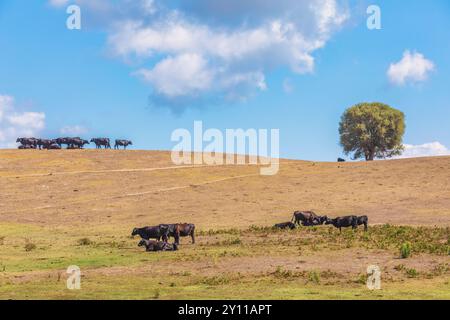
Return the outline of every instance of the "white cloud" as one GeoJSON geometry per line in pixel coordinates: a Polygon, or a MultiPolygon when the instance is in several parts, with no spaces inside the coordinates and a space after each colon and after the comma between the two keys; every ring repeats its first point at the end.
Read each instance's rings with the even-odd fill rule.
{"type": "Polygon", "coordinates": [[[11,125],[17,128],[27,128],[28,132],[33,132],[41,130],[45,127],[45,113],[29,112],[24,112],[22,113],[15,113],[8,116],[7,119],[11,125]]]}
{"type": "Polygon", "coordinates": [[[427,143],[420,145],[412,145],[406,144],[404,145],[405,149],[402,155],[395,158],[405,158],[424,157],[441,156],[450,155],[450,150],[445,146],[439,142],[433,142],[431,143],[427,143]]]}
{"type": "Polygon", "coordinates": [[[157,9],[156,8],[155,1],[153,0],[141,0],[141,6],[145,13],[152,15],[156,13],[157,9]]]}
{"type": "Polygon", "coordinates": [[[312,1],[312,4],[311,4],[313,11],[317,18],[317,22],[319,30],[322,34],[327,34],[333,31],[334,27],[342,25],[346,21],[348,17],[347,13],[341,11],[338,5],[338,1],[328,0],[323,0],[319,1],[312,1]]]}
{"type": "Polygon", "coordinates": [[[236,72],[231,73],[226,70],[211,66],[208,63],[203,57],[198,54],[182,54],[173,58],[169,57],[161,61],[152,69],[142,69],[135,73],[138,76],[152,85],[155,89],[158,96],[164,96],[170,98],[176,98],[182,96],[196,97],[206,91],[211,90],[215,91],[215,93],[226,92],[225,97],[230,100],[240,100],[245,99],[245,92],[252,89],[265,90],[267,87],[265,80],[264,74],[260,72],[244,72],[240,73],[236,72]]]}
{"type": "MultiPolygon", "coordinates": [[[[192,1],[188,0],[178,4],[177,9],[166,7],[164,11],[159,5],[158,16],[153,19],[140,19],[130,17],[115,24],[108,38],[108,45],[114,54],[127,60],[135,58],[139,61],[151,63],[152,67],[145,67],[134,73],[150,84],[159,101],[181,100],[185,97],[201,97],[210,94],[227,98],[237,97],[241,99],[267,88],[265,81],[265,74],[278,67],[288,66],[292,72],[299,74],[309,73],[314,70],[314,52],[325,46],[334,31],[340,28],[348,18],[348,11],[336,0],[289,1],[285,0],[274,1],[264,0],[192,1]]],[[[167,6],[174,1],[166,1],[167,6]]]]}
{"type": "MultiPolygon", "coordinates": [[[[139,76],[151,86],[153,100],[159,104],[176,105],[184,100],[192,103],[195,96],[199,101],[213,97],[218,100],[236,98],[241,100],[267,88],[265,81],[266,74],[280,67],[288,67],[293,73],[302,74],[314,72],[314,51],[324,47],[334,33],[350,18],[346,0],[202,0],[73,0],[72,2],[80,5],[84,14],[83,28],[99,27],[108,34],[107,42],[110,52],[136,68],[131,73],[139,76]]],[[[65,0],[48,0],[57,8],[65,0]]]]}
{"type": "Polygon", "coordinates": [[[136,22],[127,22],[109,38],[109,42],[115,54],[123,56],[134,55],[142,57],[151,57],[157,54],[178,55],[190,53],[210,57],[217,64],[237,63],[248,64],[256,63],[259,67],[263,67],[265,62],[272,66],[288,64],[295,72],[304,73],[312,71],[314,64],[314,59],[310,54],[325,45],[325,40],[308,41],[295,28],[293,24],[274,21],[253,29],[241,29],[230,31],[211,30],[208,26],[193,24],[185,21],[178,17],[174,17],[151,26],[147,26],[136,22]]]}
{"type": "Polygon", "coordinates": [[[404,52],[403,57],[399,62],[391,64],[388,70],[387,74],[390,82],[396,85],[404,85],[408,83],[415,83],[422,82],[428,79],[430,73],[435,70],[435,66],[433,62],[425,58],[423,54],[416,52],[412,53],[408,50],[404,52]]]}
{"type": "Polygon", "coordinates": [[[161,61],[152,69],[141,69],[136,74],[140,76],[146,81],[152,84],[155,89],[161,94],[166,95],[170,97],[184,95],[200,91],[209,89],[213,78],[213,71],[208,69],[207,62],[203,57],[197,54],[182,54],[175,57],[168,57],[161,61]]]}
{"type": "Polygon", "coordinates": [[[45,128],[45,114],[40,112],[21,112],[17,110],[14,98],[7,95],[0,95],[0,148],[8,148],[17,147],[15,142],[17,138],[22,136],[29,137],[35,136],[45,128]]]}
{"type": "Polygon", "coordinates": [[[60,129],[60,133],[63,135],[77,136],[80,135],[86,134],[88,131],[88,129],[82,126],[78,125],[73,125],[75,126],[65,126],[60,129]]]}

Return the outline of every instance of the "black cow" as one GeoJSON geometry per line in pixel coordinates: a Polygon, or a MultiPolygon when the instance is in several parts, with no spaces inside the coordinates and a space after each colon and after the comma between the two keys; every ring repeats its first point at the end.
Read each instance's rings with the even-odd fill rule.
{"type": "Polygon", "coordinates": [[[337,161],[340,162],[346,162],[346,160],[342,158],[338,158],[337,161]]]}
{"type": "Polygon", "coordinates": [[[357,217],[357,223],[358,227],[360,225],[364,225],[364,231],[368,231],[368,217],[366,216],[361,216],[357,217]]]}
{"type": "Polygon", "coordinates": [[[56,144],[57,144],[62,148],[63,145],[67,145],[68,148],[70,145],[70,140],[73,138],[67,137],[61,137],[56,139],[55,140],[56,144]]]}
{"type": "Polygon", "coordinates": [[[311,220],[302,222],[303,226],[314,226],[323,225],[328,219],[328,217],[326,216],[317,216],[312,219],[312,222],[311,220]]]}
{"type": "Polygon", "coordinates": [[[132,141],[128,140],[115,140],[114,150],[115,149],[119,149],[120,146],[123,146],[124,147],[124,151],[129,145],[133,145],[132,141]]]}
{"type": "Polygon", "coordinates": [[[74,138],[70,138],[68,142],[69,142],[69,147],[71,147],[73,149],[83,149],[84,145],[89,144],[89,141],[82,139],[78,137],[74,138]]]}
{"type": "Polygon", "coordinates": [[[61,149],[61,145],[60,147],[57,143],[53,143],[55,144],[52,144],[46,147],[46,149],[51,150],[59,150],[61,149]]]}
{"type": "Polygon", "coordinates": [[[165,242],[168,239],[169,227],[168,225],[161,225],[157,226],[149,226],[141,228],[134,228],[132,232],[131,236],[139,235],[141,238],[146,240],[153,239],[161,240],[161,237],[165,242]]]}
{"type": "Polygon", "coordinates": [[[346,216],[344,217],[340,217],[333,219],[328,219],[325,223],[326,225],[330,225],[330,224],[337,228],[339,228],[340,232],[342,232],[342,228],[352,227],[352,229],[356,229],[358,225],[358,217],[356,216],[346,216]]]}
{"type": "Polygon", "coordinates": [[[28,144],[24,145],[21,145],[17,148],[22,150],[29,149],[35,149],[37,148],[33,145],[29,145],[28,144]]]}
{"type": "Polygon", "coordinates": [[[16,142],[19,143],[20,143],[25,146],[28,145],[28,146],[32,146],[36,147],[34,149],[37,147],[38,139],[34,138],[17,138],[16,142]]]}
{"type": "Polygon", "coordinates": [[[292,230],[296,228],[296,225],[294,223],[290,222],[287,222],[283,223],[275,224],[274,228],[279,229],[290,229],[292,230]]]}
{"type": "Polygon", "coordinates": [[[49,146],[55,143],[55,140],[45,139],[37,139],[37,145],[39,148],[40,149],[48,149],[48,145],[49,146]]]}
{"type": "Polygon", "coordinates": [[[138,246],[145,246],[147,252],[156,251],[176,251],[178,250],[178,246],[176,243],[172,244],[165,242],[151,240],[147,240],[143,239],[138,243],[138,246]]]}
{"type": "Polygon", "coordinates": [[[190,236],[192,240],[192,243],[195,244],[195,225],[186,223],[182,224],[181,223],[179,224],[170,224],[166,225],[168,228],[168,237],[174,237],[175,239],[175,243],[179,245],[180,237],[183,237],[190,236]]]}
{"type": "Polygon", "coordinates": [[[89,141],[92,143],[92,142],[95,143],[97,149],[101,149],[102,146],[104,146],[106,150],[107,148],[111,149],[110,140],[109,138],[93,138],[89,141]]]}
{"type": "Polygon", "coordinates": [[[305,226],[310,226],[320,224],[319,222],[322,221],[321,217],[311,211],[298,211],[294,212],[293,217],[291,221],[295,223],[296,224],[301,224],[305,226]]]}

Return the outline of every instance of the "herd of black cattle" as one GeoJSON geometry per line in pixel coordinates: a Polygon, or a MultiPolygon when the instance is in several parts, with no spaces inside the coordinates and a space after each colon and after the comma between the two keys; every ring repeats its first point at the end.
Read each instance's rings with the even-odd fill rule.
{"type": "MultiPolygon", "coordinates": [[[[85,145],[89,145],[91,143],[95,143],[97,150],[103,147],[106,149],[111,149],[110,138],[93,138],[89,141],[83,139],[79,137],[64,137],[62,138],[51,139],[31,138],[19,138],[15,141],[21,145],[17,149],[42,149],[55,150],[62,149],[64,145],[69,149],[83,149],[85,145]]],[[[132,141],[128,140],[121,140],[117,139],[113,148],[118,149],[123,146],[125,150],[129,145],[132,145],[132,141]]]]}
{"type": "Polygon", "coordinates": [[[296,211],[293,215],[292,220],[288,222],[277,224],[273,227],[280,229],[295,229],[298,225],[302,225],[307,227],[323,225],[332,225],[342,231],[342,228],[352,227],[352,229],[357,229],[359,225],[364,225],[364,231],[368,230],[368,216],[355,216],[353,215],[349,216],[339,217],[332,219],[326,216],[320,216],[311,211],[296,211]]]}
{"type": "Polygon", "coordinates": [[[193,224],[183,223],[185,224],[161,224],[157,226],[149,226],[141,228],[134,228],[131,235],[133,237],[137,235],[141,236],[141,240],[137,245],[146,247],[146,251],[174,251],[178,250],[178,246],[180,241],[180,237],[190,236],[194,245],[195,241],[195,225],[193,224]],[[169,244],[168,241],[172,236],[175,240],[173,244],[169,244]],[[157,239],[155,240],[149,240],[151,239],[157,239]]]}
{"type": "MultiPolygon", "coordinates": [[[[139,247],[145,247],[146,251],[177,251],[180,243],[180,237],[190,236],[194,245],[195,241],[195,224],[184,223],[182,224],[161,224],[157,226],[150,226],[139,228],[134,228],[131,234],[132,237],[138,235],[142,238],[138,244],[139,247]],[[168,243],[171,236],[175,239],[173,244],[168,243]]],[[[295,211],[291,221],[274,225],[275,229],[294,229],[300,225],[307,227],[322,225],[332,225],[342,231],[342,228],[352,227],[352,229],[357,229],[359,225],[364,225],[364,231],[368,230],[368,216],[348,216],[331,219],[326,216],[320,216],[311,211],[295,211]]]]}

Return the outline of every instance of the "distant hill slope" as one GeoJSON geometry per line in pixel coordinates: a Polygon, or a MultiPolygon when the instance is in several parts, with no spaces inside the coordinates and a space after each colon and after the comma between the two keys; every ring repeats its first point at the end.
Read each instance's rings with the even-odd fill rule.
{"type": "Polygon", "coordinates": [[[272,176],[259,176],[259,167],[251,166],[185,167],[173,169],[169,152],[155,151],[72,150],[52,151],[36,151],[0,150],[0,221],[48,225],[81,226],[104,224],[110,226],[118,225],[128,228],[135,226],[168,222],[194,222],[202,229],[217,228],[246,227],[250,225],[267,225],[290,220],[293,210],[312,210],[331,217],[352,214],[369,216],[371,223],[384,223],[414,225],[450,225],[450,157],[424,158],[387,161],[347,163],[325,163],[285,160],[281,161],[279,174],[272,176]]]}

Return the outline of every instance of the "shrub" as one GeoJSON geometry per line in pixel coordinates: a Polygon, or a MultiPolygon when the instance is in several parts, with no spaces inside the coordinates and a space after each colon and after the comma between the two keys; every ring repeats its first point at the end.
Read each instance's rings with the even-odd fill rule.
{"type": "Polygon", "coordinates": [[[279,266],[277,268],[273,274],[275,277],[279,278],[283,278],[288,279],[293,277],[294,276],[293,272],[289,270],[285,270],[283,267],[279,266]]]}
{"type": "Polygon", "coordinates": [[[308,281],[312,282],[316,284],[319,284],[320,282],[320,276],[318,272],[314,271],[310,271],[308,274],[308,281]]]}
{"type": "Polygon", "coordinates": [[[200,280],[200,283],[205,285],[212,286],[225,285],[229,283],[230,283],[231,279],[229,276],[224,274],[225,275],[220,275],[208,277],[206,277],[200,280]]]}
{"type": "Polygon", "coordinates": [[[362,284],[366,284],[368,279],[368,275],[366,274],[360,274],[356,280],[355,279],[355,283],[362,284]]]}
{"type": "Polygon", "coordinates": [[[236,238],[232,238],[222,241],[220,244],[220,245],[225,246],[235,245],[239,245],[243,243],[242,242],[240,238],[238,237],[234,237],[236,238]]]}
{"type": "Polygon", "coordinates": [[[400,249],[400,254],[402,259],[406,259],[410,257],[411,253],[411,244],[408,242],[404,242],[406,243],[403,243],[400,249]]]}
{"type": "Polygon", "coordinates": [[[445,263],[442,263],[435,266],[434,267],[432,273],[434,275],[442,275],[449,271],[450,269],[450,268],[449,264],[445,263]]]}
{"type": "Polygon", "coordinates": [[[417,277],[418,273],[416,269],[412,268],[410,269],[406,269],[406,274],[408,277],[409,278],[413,278],[417,277]]]}
{"type": "Polygon", "coordinates": [[[398,264],[400,265],[397,265],[393,268],[397,271],[401,271],[405,269],[405,266],[402,264],[398,264]]]}

